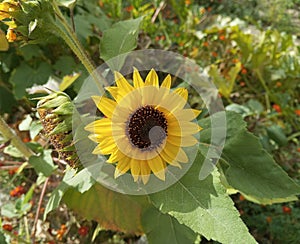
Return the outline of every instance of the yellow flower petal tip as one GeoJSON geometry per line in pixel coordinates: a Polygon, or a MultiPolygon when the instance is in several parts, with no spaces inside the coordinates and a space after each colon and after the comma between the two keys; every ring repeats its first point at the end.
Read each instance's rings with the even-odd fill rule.
{"type": "Polygon", "coordinates": [[[201,111],[193,109],[185,109],[188,97],[188,91],[184,88],[178,88],[173,91],[170,90],[172,77],[167,74],[160,86],[157,72],[152,68],[143,82],[139,72],[136,68],[133,68],[133,74],[132,85],[118,72],[114,72],[116,84],[117,85],[105,88],[111,95],[113,99],[108,98],[104,96],[91,96],[98,109],[107,117],[102,119],[94,121],[84,128],[92,134],[88,137],[97,144],[92,154],[98,154],[107,155],[107,163],[114,164],[115,166],[114,178],[118,178],[127,172],[130,173],[134,182],[141,182],[144,184],[151,182],[151,176],[156,177],[162,181],[166,181],[166,171],[168,166],[182,168],[181,163],[188,163],[188,157],[181,147],[195,146],[198,142],[194,135],[202,129],[196,122],[189,122],[199,115],[201,111]],[[186,117],[190,117],[189,121],[186,117]]]}

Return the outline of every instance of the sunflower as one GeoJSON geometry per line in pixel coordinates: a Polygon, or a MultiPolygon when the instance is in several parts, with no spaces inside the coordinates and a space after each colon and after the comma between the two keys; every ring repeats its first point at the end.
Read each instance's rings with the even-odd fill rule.
{"type": "Polygon", "coordinates": [[[114,176],[116,178],[124,174],[129,170],[135,182],[141,179],[144,184],[148,183],[151,172],[161,180],[165,181],[165,172],[168,164],[177,167],[181,168],[181,163],[188,163],[189,159],[182,147],[189,147],[197,144],[198,140],[193,136],[202,129],[193,120],[199,115],[201,111],[193,109],[187,107],[188,91],[184,88],[178,88],[171,91],[171,76],[167,75],[159,87],[158,76],[154,69],[149,72],[144,82],[137,69],[134,69],[133,76],[133,81],[131,85],[120,73],[115,72],[115,78],[116,86],[105,87],[113,99],[106,96],[91,96],[97,107],[104,115],[104,117],[87,125],[84,129],[90,132],[89,138],[98,144],[92,154],[109,155],[107,162],[112,164],[116,164],[114,176]]]}

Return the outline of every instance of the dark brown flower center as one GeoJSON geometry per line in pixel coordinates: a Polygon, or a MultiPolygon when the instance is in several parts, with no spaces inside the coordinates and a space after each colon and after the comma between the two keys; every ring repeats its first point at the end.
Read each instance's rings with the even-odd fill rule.
{"type": "Polygon", "coordinates": [[[167,135],[167,121],[163,113],[153,107],[148,105],[140,108],[135,111],[131,116],[128,123],[127,128],[128,135],[130,140],[133,145],[141,149],[153,149],[159,146],[163,142],[167,135]]]}

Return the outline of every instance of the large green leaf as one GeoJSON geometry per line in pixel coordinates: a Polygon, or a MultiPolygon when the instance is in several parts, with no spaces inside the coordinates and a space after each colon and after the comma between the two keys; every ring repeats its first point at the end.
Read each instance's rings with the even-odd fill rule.
{"type": "Polygon", "coordinates": [[[198,179],[200,169],[205,158],[199,153],[189,172],[175,184],[166,190],[150,195],[150,198],[155,206],[160,209],[163,213],[167,213],[176,218],[179,222],[184,224],[196,232],[202,235],[208,239],[212,239],[222,243],[256,243],[254,239],[249,233],[246,226],[239,217],[239,213],[235,207],[233,202],[230,197],[226,194],[226,191],[219,179],[219,174],[216,170],[206,178],[203,181],[198,179]]]}
{"type": "Polygon", "coordinates": [[[130,196],[112,191],[104,187],[99,184],[95,184],[92,188],[82,194],[74,188],[70,188],[64,195],[63,200],[69,207],[83,216],[88,219],[92,219],[98,221],[102,227],[107,229],[129,233],[140,234],[144,232],[141,223],[141,218],[143,211],[148,207],[147,199],[146,197],[130,196]]]}
{"type": "Polygon", "coordinates": [[[161,244],[170,243],[175,244],[190,243],[194,243],[197,236],[193,231],[186,226],[180,223],[173,217],[167,214],[163,214],[158,210],[154,208],[149,208],[144,214],[142,218],[142,224],[148,240],[149,244],[153,243],[154,244],[161,244]]]}
{"type": "Polygon", "coordinates": [[[74,169],[68,168],[70,169],[67,169],[65,174],[61,182],[58,187],[55,188],[50,197],[50,198],[47,203],[44,213],[44,219],[46,219],[47,214],[58,207],[62,199],[65,192],[72,187],[77,189],[79,193],[83,193],[91,188],[95,181],[94,180],[91,176],[91,175],[87,169],[84,169],[77,173],[78,172],[74,169]]]}
{"type": "Polygon", "coordinates": [[[52,152],[52,150],[44,150],[42,154],[38,156],[36,156],[34,155],[29,158],[29,164],[34,168],[37,173],[41,173],[45,176],[47,177],[50,176],[57,167],[57,166],[54,165],[51,154],[52,152]]]}
{"type": "Polygon", "coordinates": [[[23,63],[13,71],[10,81],[13,84],[14,88],[14,92],[17,99],[21,99],[26,93],[26,88],[28,88],[34,85],[35,84],[42,84],[46,83],[50,75],[52,70],[50,65],[44,62],[39,65],[37,69],[34,69],[29,66],[25,63],[23,63]]]}
{"type": "MultiPolygon", "coordinates": [[[[300,193],[300,188],[274,160],[263,148],[259,141],[259,139],[247,131],[246,124],[240,115],[233,112],[226,112],[227,123],[227,127],[214,128],[214,130],[227,130],[226,140],[219,165],[223,170],[226,181],[230,186],[247,195],[257,198],[275,200],[276,198],[280,199],[290,197],[300,193]]],[[[210,123],[210,117],[199,122],[204,129],[201,133],[201,149],[205,150],[206,145],[210,143],[210,136],[211,132],[210,123]]],[[[217,120],[221,114],[217,113],[211,116],[217,120]]],[[[212,145],[216,147],[219,145],[212,145]]]]}
{"type": "Polygon", "coordinates": [[[0,114],[10,112],[13,106],[16,105],[16,101],[11,91],[4,86],[1,86],[0,84],[0,114]]]}
{"type": "MultiPolygon", "coordinates": [[[[137,44],[137,40],[139,29],[140,24],[142,20],[142,16],[140,18],[122,21],[115,24],[110,28],[104,31],[101,39],[100,46],[100,56],[105,62],[117,56],[131,51],[136,48],[137,44]]],[[[114,61],[114,63],[109,65],[115,65],[111,68],[117,69],[122,66],[124,61],[124,57],[114,61]]]]}

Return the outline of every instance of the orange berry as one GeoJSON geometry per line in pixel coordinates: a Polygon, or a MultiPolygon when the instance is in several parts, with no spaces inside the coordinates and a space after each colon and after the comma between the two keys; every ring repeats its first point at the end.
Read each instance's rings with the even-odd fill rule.
{"type": "Polygon", "coordinates": [[[246,68],[242,68],[241,73],[243,74],[247,74],[247,69],[246,68]]]}
{"type": "Polygon", "coordinates": [[[203,43],[203,46],[208,47],[209,45],[209,41],[208,43],[207,41],[203,43]]]}
{"type": "Polygon", "coordinates": [[[13,168],[15,169],[10,169],[8,172],[9,175],[12,176],[18,171],[18,168],[13,168]]]}
{"type": "Polygon", "coordinates": [[[282,206],[282,209],[283,213],[287,214],[291,214],[292,210],[290,207],[286,206],[282,206]]]}
{"type": "Polygon", "coordinates": [[[281,107],[277,104],[275,104],[272,106],[274,110],[278,113],[281,113],[281,107]]]}
{"type": "Polygon", "coordinates": [[[26,137],[21,140],[25,143],[30,142],[30,138],[28,137],[26,137]]]}
{"type": "Polygon", "coordinates": [[[175,33],[175,36],[178,37],[180,36],[180,33],[175,33]]]}
{"type": "Polygon", "coordinates": [[[210,54],[214,57],[217,57],[218,56],[217,52],[213,52],[210,54]]]}
{"type": "Polygon", "coordinates": [[[131,4],[129,7],[128,5],[125,9],[126,12],[131,12],[134,8],[131,4]]]}
{"type": "Polygon", "coordinates": [[[246,198],[242,195],[240,195],[239,198],[240,201],[244,201],[245,199],[246,198]]]}
{"type": "Polygon", "coordinates": [[[295,112],[296,115],[299,116],[300,116],[300,109],[296,109],[295,112]]]}
{"type": "Polygon", "coordinates": [[[17,186],[17,187],[10,191],[10,196],[13,197],[20,197],[23,193],[24,195],[25,191],[24,187],[20,186],[17,186]]]}
{"type": "Polygon", "coordinates": [[[212,11],[212,7],[208,7],[207,10],[209,12],[211,12],[212,11]]]}
{"type": "Polygon", "coordinates": [[[272,221],[272,217],[268,216],[266,218],[267,223],[271,223],[272,221]]]}
{"type": "Polygon", "coordinates": [[[246,86],[246,84],[243,80],[242,82],[241,80],[240,85],[242,87],[246,86]]]}
{"type": "Polygon", "coordinates": [[[239,61],[240,60],[236,58],[232,60],[232,63],[238,63],[239,61]]]}
{"type": "Polygon", "coordinates": [[[282,85],[282,83],[278,81],[277,83],[276,81],[276,87],[281,87],[282,85]]]}
{"type": "Polygon", "coordinates": [[[192,4],[191,3],[191,0],[185,0],[185,4],[188,5],[192,4]]]}
{"type": "Polygon", "coordinates": [[[222,42],[223,41],[226,39],[225,35],[220,35],[219,38],[222,42]]]}

